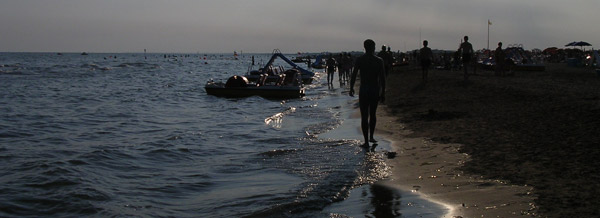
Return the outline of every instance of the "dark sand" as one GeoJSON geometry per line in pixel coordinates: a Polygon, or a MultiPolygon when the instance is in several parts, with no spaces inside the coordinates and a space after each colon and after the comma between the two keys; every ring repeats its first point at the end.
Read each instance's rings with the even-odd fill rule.
{"type": "MultiPolygon", "coordinates": [[[[411,169],[424,177],[406,179],[396,182],[418,190],[436,186],[446,187],[452,184],[446,191],[439,188],[423,192],[432,195],[446,193],[441,199],[452,204],[460,203],[463,208],[476,207],[481,210],[477,214],[506,217],[510,215],[495,210],[499,207],[511,207],[512,215],[536,215],[544,217],[600,217],[600,103],[600,77],[592,69],[570,68],[560,64],[547,65],[546,72],[516,72],[514,76],[504,77],[493,76],[493,72],[480,70],[465,83],[461,71],[430,71],[429,80],[424,87],[421,83],[421,70],[408,67],[396,68],[388,77],[387,101],[380,112],[384,118],[377,124],[382,131],[395,136],[399,154],[396,161],[396,175],[411,169]],[[483,204],[497,202],[494,206],[477,206],[477,201],[483,204]],[[423,174],[427,170],[439,173],[430,175],[423,174]],[[460,177],[468,177],[466,184],[461,182],[460,177]],[[534,199],[535,203],[525,205],[529,199],[534,199]],[[426,158],[428,153],[436,154],[426,158]]],[[[476,213],[466,211],[462,216],[467,217],[476,213]]],[[[414,175],[406,172],[405,177],[414,175]]]]}

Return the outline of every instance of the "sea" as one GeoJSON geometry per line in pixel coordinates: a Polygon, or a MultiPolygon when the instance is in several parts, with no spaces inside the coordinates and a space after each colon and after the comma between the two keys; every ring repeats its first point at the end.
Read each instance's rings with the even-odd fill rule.
{"type": "MultiPolygon", "coordinates": [[[[390,176],[390,168],[386,163],[386,153],[392,149],[384,144],[373,151],[362,149],[357,120],[349,118],[356,112],[357,98],[348,96],[347,87],[336,82],[333,87],[327,85],[321,72],[311,84],[306,84],[306,96],[298,99],[278,100],[259,97],[224,98],[207,95],[204,86],[208,80],[223,81],[234,75],[243,75],[267,62],[272,54],[193,54],[95,53],[84,55],[77,53],[0,53],[0,217],[390,217],[439,217],[445,210],[416,197],[410,199],[410,192],[396,195],[390,201],[395,202],[382,209],[373,190],[373,184],[390,176]]],[[[283,61],[277,59],[276,63],[285,66],[283,61]]]]}

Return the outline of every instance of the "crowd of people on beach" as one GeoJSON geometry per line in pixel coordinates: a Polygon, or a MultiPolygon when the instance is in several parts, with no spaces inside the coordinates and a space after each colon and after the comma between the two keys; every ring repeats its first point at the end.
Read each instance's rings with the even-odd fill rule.
{"type": "MultiPolygon", "coordinates": [[[[351,56],[340,55],[337,59],[330,55],[327,63],[328,85],[333,83],[333,75],[337,67],[340,74],[340,88],[343,84],[342,80],[346,77],[347,69],[351,69],[349,89],[349,96],[355,96],[354,86],[359,75],[360,81],[358,99],[361,121],[360,125],[364,140],[361,146],[372,151],[377,145],[377,140],[374,136],[377,120],[376,114],[379,103],[384,103],[386,95],[386,86],[395,88],[403,85],[395,84],[390,86],[386,81],[387,77],[393,66],[410,63],[412,69],[420,69],[422,73],[422,86],[427,83],[429,71],[433,66],[440,66],[444,69],[463,71],[464,81],[470,81],[464,84],[470,84],[481,81],[476,78],[469,78],[472,74],[477,74],[477,67],[493,61],[493,68],[486,68],[498,76],[514,75],[512,71],[515,64],[528,65],[540,61],[567,63],[571,68],[571,60],[575,59],[587,61],[584,66],[578,65],[573,67],[582,67],[595,64],[600,65],[600,56],[597,51],[590,51],[586,52],[569,50],[527,51],[520,46],[509,45],[505,48],[503,42],[498,42],[496,48],[492,50],[484,50],[476,51],[470,42],[468,36],[464,36],[460,45],[456,51],[434,53],[425,39],[422,43],[423,47],[411,54],[401,53],[393,54],[389,47],[383,46],[380,52],[375,53],[375,42],[369,39],[364,41],[365,53],[352,61],[351,56]],[[355,63],[347,67],[346,63],[355,63]]],[[[497,100],[503,102],[501,107],[507,107],[508,109],[498,109],[495,104],[483,104],[475,105],[477,113],[481,113],[482,109],[486,109],[485,113],[496,115],[489,117],[481,116],[473,122],[475,127],[481,123],[488,125],[488,121],[501,122],[503,128],[516,122],[511,121],[503,122],[506,118],[498,119],[497,112],[508,118],[516,117],[525,120],[534,119],[530,114],[518,116],[522,113],[529,113],[537,115],[539,109],[533,112],[522,110],[523,106],[529,107],[530,101],[537,101],[538,96],[527,91],[519,92],[511,89],[507,94],[505,88],[499,88],[507,85],[499,82],[497,87],[493,87],[482,94],[486,98],[493,98],[492,102],[497,100]],[[527,93],[517,99],[513,98],[515,94],[527,93]],[[495,96],[501,96],[496,100],[495,96]]],[[[447,94],[451,97],[440,97],[439,92],[430,92],[424,99],[435,99],[440,98],[444,100],[430,100],[430,104],[424,108],[439,107],[440,101],[449,103],[448,99],[454,100],[455,96],[462,96],[465,90],[476,90],[465,85],[466,89],[453,94],[447,94]]],[[[556,195],[545,193],[543,201],[552,203],[552,197],[559,196],[569,196],[569,194],[560,193],[556,195]]],[[[503,137],[507,135],[500,135],[504,141],[511,137],[516,138],[511,140],[522,140],[527,141],[530,136],[516,136],[510,132],[510,137],[503,137]]],[[[530,181],[544,181],[522,174],[515,177],[508,178],[526,179],[530,181]]],[[[521,159],[529,161],[531,150],[519,154],[521,159]]],[[[505,153],[497,152],[502,155],[482,153],[478,154],[483,157],[502,156],[502,161],[505,153]]],[[[553,184],[549,185],[544,182],[540,182],[537,187],[561,187],[561,184],[557,185],[553,184]]],[[[389,96],[392,105],[399,98],[394,98],[398,91],[390,89],[393,94],[389,96]]],[[[546,144],[535,145],[539,151],[533,154],[538,155],[545,148],[546,144]]],[[[486,169],[488,162],[485,162],[472,169],[486,169]]],[[[494,130],[484,134],[496,137],[499,131],[494,130]]],[[[506,176],[519,173],[522,169],[514,171],[507,170],[506,176]]],[[[402,83],[398,77],[392,76],[389,81],[402,83]]],[[[520,148],[519,142],[514,145],[507,145],[508,148],[520,148]]],[[[469,130],[452,130],[455,131],[480,131],[479,127],[469,130]]],[[[473,104],[464,104],[462,108],[473,107],[473,104]]],[[[441,84],[440,80],[433,80],[431,84],[441,84]]],[[[554,106],[559,100],[554,99],[552,103],[547,104],[554,106]]],[[[429,109],[429,114],[436,114],[435,110],[429,109]]],[[[568,115],[567,120],[573,121],[573,116],[568,115]]],[[[537,172],[543,171],[538,169],[525,169],[537,172]]],[[[571,110],[571,106],[564,106],[565,110],[571,110]]],[[[445,89],[453,89],[455,86],[446,86],[445,89]]],[[[552,157],[553,153],[546,153],[547,157],[552,157]]],[[[516,162],[515,166],[527,166],[516,162]]],[[[553,175],[553,172],[544,171],[549,175],[553,175]]],[[[542,82],[536,85],[543,84],[545,88],[547,84],[542,82]]],[[[466,125],[472,125],[469,119],[466,125]]],[[[597,100],[597,97],[592,97],[591,100],[597,100]]],[[[538,80],[530,76],[528,79],[538,80]]],[[[552,120],[547,124],[555,124],[552,120]]],[[[474,143],[478,143],[477,139],[473,139],[474,143]]],[[[581,147],[587,149],[582,142],[581,147]]],[[[537,103],[543,103],[547,100],[543,100],[537,103]]],[[[420,107],[418,113],[424,109],[420,107]]],[[[448,130],[441,128],[441,132],[448,130]]],[[[503,175],[493,173],[489,175],[503,175]]],[[[523,131],[528,128],[519,128],[523,131]]],[[[588,172],[587,168],[581,171],[588,172]]],[[[580,103],[580,99],[574,101],[580,103]]],[[[519,127],[523,125],[521,120],[519,127]]],[[[470,139],[466,139],[467,145],[470,139]]],[[[482,86],[477,86],[478,90],[482,86]]],[[[590,122],[586,120],[586,125],[590,122]]],[[[456,129],[465,129],[461,127],[456,129]]]]}
{"type": "MultiPolygon", "coordinates": [[[[336,59],[331,53],[326,61],[327,83],[331,89],[333,86],[334,75],[337,69],[339,76],[340,85],[344,85],[349,79],[350,85],[349,96],[354,96],[354,85],[356,81],[356,77],[360,74],[359,105],[361,116],[361,127],[364,138],[363,147],[369,148],[371,143],[376,143],[372,146],[377,146],[377,141],[373,136],[376,124],[376,112],[379,102],[385,102],[385,80],[395,63],[395,56],[390,47],[385,45],[381,45],[381,49],[376,55],[375,50],[375,41],[368,39],[364,41],[365,53],[354,60],[350,54],[340,53],[336,59]]],[[[419,51],[418,61],[423,73],[423,83],[426,83],[428,71],[433,62],[434,56],[431,49],[428,46],[428,41],[424,40],[423,47],[419,51]]],[[[464,66],[469,66],[473,58],[474,52],[472,45],[468,41],[468,36],[465,36],[457,52],[461,55],[461,59],[464,66]]],[[[464,71],[465,80],[468,80],[468,74],[467,67],[463,67],[464,71]]],[[[404,57],[401,56],[402,62],[404,57]]]]}
{"type": "MultiPolygon", "coordinates": [[[[376,53],[374,41],[369,39],[364,42],[365,53],[357,57],[349,53],[328,54],[324,66],[327,77],[328,87],[333,88],[335,72],[338,72],[339,86],[344,86],[349,82],[350,95],[354,96],[354,86],[357,75],[360,75],[359,103],[361,115],[361,127],[365,140],[363,145],[368,148],[369,142],[377,143],[373,136],[376,120],[375,114],[377,109],[378,102],[383,102],[385,98],[385,80],[394,66],[401,66],[412,65],[420,68],[422,73],[422,85],[427,85],[430,68],[455,71],[463,71],[464,82],[469,81],[469,76],[477,74],[478,66],[493,70],[497,76],[514,75],[513,66],[519,64],[523,65],[565,60],[569,57],[579,57],[591,63],[592,52],[579,52],[572,50],[548,49],[543,51],[536,49],[529,51],[524,50],[521,45],[513,45],[503,48],[503,42],[498,42],[494,50],[485,49],[475,50],[470,42],[468,36],[464,36],[456,51],[432,50],[429,46],[429,40],[424,40],[420,49],[404,53],[391,51],[391,47],[382,44],[380,51],[376,53]]],[[[314,66],[308,56],[308,67],[314,66]]]]}
{"type": "MultiPolygon", "coordinates": [[[[376,124],[376,112],[379,102],[385,102],[385,95],[386,79],[394,64],[394,55],[391,51],[391,47],[382,44],[381,50],[375,55],[375,41],[368,39],[364,41],[365,54],[353,60],[352,55],[341,53],[336,59],[331,53],[326,61],[327,84],[332,88],[336,67],[339,74],[339,79],[340,85],[344,85],[350,79],[349,95],[354,97],[354,85],[356,81],[356,77],[360,74],[359,105],[361,116],[361,127],[364,138],[363,147],[369,148],[371,143],[376,143],[372,146],[377,146],[377,140],[373,137],[376,124]],[[349,76],[350,71],[352,72],[349,76]]],[[[423,47],[419,51],[418,59],[423,73],[423,84],[426,84],[428,71],[433,61],[433,55],[432,51],[428,46],[428,41],[424,40],[423,47]]],[[[468,41],[468,36],[465,36],[457,52],[461,55],[461,59],[465,67],[463,67],[465,80],[468,80],[468,71],[466,66],[470,66],[474,51],[472,46],[468,41]]],[[[496,49],[501,51],[502,49],[496,49]]]]}
{"type": "Polygon", "coordinates": [[[524,51],[521,47],[502,48],[503,43],[499,42],[494,50],[475,51],[468,36],[464,36],[459,47],[453,54],[449,55],[449,52],[438,53],[437,57],[429,46],[429,41],[423,40],[423,47],[411,55],[400,53],[394,54],[389,46],[383,45],[379,52],[375,55],[375,42],[369,39],[364,42],[365,54],[355,59],[349,54],[342,53],[336,58],[331,54],[326,62],[327,82],[331,88],[336,68],[339,73],[340,86],[344,84],[350,80],[349,95],[354,96],[354,85],[358,74],[360,71],[360,79],[359,104],[361,115],[361,127],[364,137],[364,147],[370,147],[369,142],[373,143],[377,142],[373,137],[376,121],[376,113],[378,102],[383,102],[385,98],[385,80],[394,65],[403,65],[410,61],[421,68],[423,85],[427,84],[429,69],[435,64],[443,69],[463,69],[464,81],[469,81],[469,75],[477,74],[477,65],[485,63],[482,59],[493,60],[493,69],[496,76],[506,76],[511,69],[508,65],[515,65],[515,55],[519,55],[520,62],[524,64],[533,62],[532,53],[524,51]],[[486,58],[481,58],[482,54],[486,58]]]}
{"type": "MultiPolygon", "coordinates": [[[[338,54],[329,54],[326,63],[327,83],[332,87],[333,82],[333,78],[336,72],[338,72],[338,78],[340,85],[344,85],[348,83],[350,79],[350,74],[354,66],[356,59],[351,53],[342,52],[338,54]]],[[[390,72],[394,62],[394,54],[389,46],[383,45],[381,50],[376,55],[384,61],[385,72],[386,76],[390,72]]],[[[308,62],[307,66],[311,66],[310,62],[308,62]]]]}

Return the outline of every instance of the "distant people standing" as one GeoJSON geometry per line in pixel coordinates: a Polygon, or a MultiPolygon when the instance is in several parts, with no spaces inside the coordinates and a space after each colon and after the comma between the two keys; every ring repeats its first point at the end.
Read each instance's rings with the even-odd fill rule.
{"type": "Polygon", "coordinates": [[[424,85],[427,81],[428,75],[428,70],[432,63],[433,57],[432,50],[428,47],[428,41],[424,39],[423,44],[424,47],[420,49],[420,53],[419,54],[422,71],[422,82],[424,85]]]}
{"type": "Polygon", "coordinates": [[[342,53],[340,53],[337,60],[338,77],[340,85],[344,84],[343,83],[343,72],[344,58],[344,54],[342,53]]]}
{"type": "Polygon", "coordinates": [[[311,61],[311,57],[309,56],[307,56],[307,68],[311,69],[312,68],[311,61]]]}
{"type": "Polygon", "coordinates": [[[365,54],[356,59],[351,77],[350,84],[350,90],[349,95],[354,97],[354,86],[358,72],[360,71],[360,75],[359,104],[361,116],[361,127],[364,138],[364,142],[363,147],[369,147],[369,142],[377,142],[373,136],[376,125],[376,112],[379,101],[384,102],[385,98],[385,70],[384,61],[375,55],[375,41],[368,39],[364,41],[365,54]]]}
{"type": "Polygon", "coordinates": [[[498,46],[494,52],[494,57],[496,64],[495,70],[497,76],[505,76],[505,68],[504,70],[505,65],[505,61],[506,55],[502,48],[502,42],[500,42],[499,41],[498,46]]]}
{"type": "Polygon", "coordinates": [[[452,57],[452,61],[451,59],[452,65],[452,71],[459,71],[461,69],[460,65],[461,65],[460,61],[461,63],[460,57],[461,55],[459,51],[455,51],[457,52],[453,52],[452,57]]]}
{"type": "Polygon", "coordinates": [[[349,55],[349,53],[344,56],[343,72],[344,78],[343,80],[345,84],[347,82],[349,81],[350,73],[352,70],[353,64],[353,60],[350,53],[349,55]]]}
{"type": "Polygon", "coordinates": [[[391,67],[391,55],[387,52],[386,47],[387,49],[386,45],[384,45],[381,47],[381,51],[376,55],[379,57],[384,61],[384,67],[385,75],[387,76],[391,67]]]}
{"type": "Polygon", "coordinates": [[[334,74],[336,67],[336,62],[332,55],[330,54],[328,59],[326,60],[326,64],[327,78],[328,84],[332,84],[334,76],[334,74]]]}
{"type": "Polygon", "coordinates": [[[465,81],[468,80],[468,72],[467,68],[471,62],[471,61],[474,51],[471,43],[468,42],[468,36],[464,36],[464,42],[462,43],[461,44],[458,50],[461,54],[462,55],[462,59],[464,71],[464,77],[465,81]]]}
{"type": "Polygon", "coordinates": [[[389,45],[387,48],[388,59],[389,57],[388,64],[388,71],[389,69],[388,73],[391,72],[393,66],[394,60],[394,55],[392,51],[391,52],[391,48],[389,45]]]}

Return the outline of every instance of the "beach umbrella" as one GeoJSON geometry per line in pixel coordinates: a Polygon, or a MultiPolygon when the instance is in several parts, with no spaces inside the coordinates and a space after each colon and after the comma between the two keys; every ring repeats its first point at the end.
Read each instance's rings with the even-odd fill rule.
{"type": "Polygon", "coordinates": [[[576,46],[580,46],[582,49],[583,51],[583,46],[591,46],[591,44],[583,41],[578,41],[580,42],[577,42],[573,45],[576,46]]]}
{"type": "Polygon", "coordinates": [[[591,46],[591,44],[583,41],[582,41],[575,43],[575,46],[591,46]]]}
{"type": "Polygon", "coordinates": [[[572,42],[571,42],[565,45],[565,47],[571,46],[575,46],[576,42],[577,43],[579,42],[574,41],[572,42]]]}
{"type": "Polygon", "coordinates": [[[588,46],[592,46],[591,44],[583,41],[576,42],[578,41],[574,41],[565,45],[566,47],[571,46],[575,47],[576,46],[581,46],[579,47],[588,46]]]}

